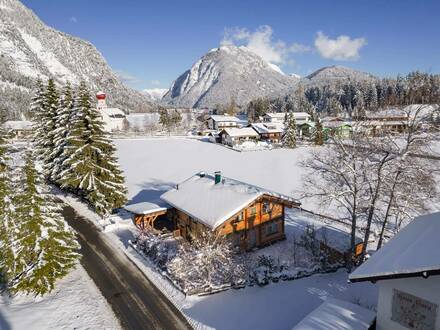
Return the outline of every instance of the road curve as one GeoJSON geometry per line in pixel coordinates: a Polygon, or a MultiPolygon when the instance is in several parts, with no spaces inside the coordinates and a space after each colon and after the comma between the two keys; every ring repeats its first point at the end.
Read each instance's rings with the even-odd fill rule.
{"type": "Polygon", "coordinates": [[[67,222],[77,233],[78,240],[81,246],[81,263],[109,303],[124,329],[192,329],[182,314],[175,307],[150,281],[144,274],[123,252],[112,246],[102,232],[93,223],[76,213],[72,207],[64,206],[62,213],[67,222]]]}

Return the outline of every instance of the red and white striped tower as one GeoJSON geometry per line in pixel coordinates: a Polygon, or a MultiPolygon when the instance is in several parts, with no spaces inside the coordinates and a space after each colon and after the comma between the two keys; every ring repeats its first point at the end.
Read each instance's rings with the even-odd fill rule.
{"type": "Polygon", "coordinates": [[[106,94],[103,92],[101,91],[96,94],[97,101],[98,99],[97,108],[99,110],[101,110],[107,107],[106,102],[106,94]]]}

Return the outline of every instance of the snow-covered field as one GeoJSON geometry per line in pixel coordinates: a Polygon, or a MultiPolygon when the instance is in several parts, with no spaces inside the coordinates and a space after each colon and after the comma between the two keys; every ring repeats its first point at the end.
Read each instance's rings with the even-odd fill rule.
{"type": "Polygon", "coordinates": [[[293,150],[279,149],[264,151],[240,153],[221,146],[195,139],[175,138],[116,140],[120,164],[125,173],[129,194],[129,204],[157,198],[165,191],[191,176],[201,171],[212,172],[220,170],[224,176],[230,177],[288,195],[294,195],[301,191],[301,180],[302,172],[298,164],[309,153],[310,147],[301,147],[293,150]]]}
{"type": "MultiPolygon", "coordinates": [[[[175,138],[130,140],[117,140],[118,157],[126,176],[130,203],[157,199],[166,190],[202,170],[208,172],[221,170],[223,175],[247,182],[288,195],[298,195],[301,190],[303,173],[298,164],[310,153],[311,147],[302,147],[292,150],[280,149],[264,151],[240,153],[217,145],[193,139],[175,138]]],[[[181,309],[188,317],[209,327],[220,329],[290,329],[328,297],[332,297],[359,304],[370,308],[376,305],[377,293],[376,287],[368,283],[347,284],[347,272],[342,270],[335,273],[315,275],[307,278],[271,284],[264,287],[249,287],[238,290],[232,290],[203,297],[184,297],[176,298],[181,309]]],[[[130,231],[122,228],[108,234],[119,237],[121,246],[126,244],[125,240],[130,238],[130,231]]]]}
{"type": "Polygon", "coordinates": [[[19,296],[12,299],[0,295],[0,329],[4,330],[15,329],[26,329],[30,330],[45,329],[121,329],[119,323],[110,307],[82,266],[78,265],[76,269],[59,282],[53,292],[43,297],[35,298],[32,296],[19,296]]]}

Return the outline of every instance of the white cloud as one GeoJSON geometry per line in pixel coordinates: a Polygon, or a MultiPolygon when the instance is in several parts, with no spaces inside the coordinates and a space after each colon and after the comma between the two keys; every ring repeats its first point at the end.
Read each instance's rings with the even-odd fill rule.
{"type": "Polygon", "coordinates": [[[367,44],[367,40],[364,38],[360,38],[352,39],[348,36],[344,35],[339,36],[335,39],[331,39],[322,32],[320,30],[317,34],[315,41],[315,46],[321,56],[327,59],[340,60],[356,60],[360,57],[359,52],[361,48],[367,44]]]}
{"type": "Polygon", "coordinates": [[[142,83],[143,81],[143,80],[125,71],[121,70],[114,70],[114,71],[120,80],[125,83],[133,84],[142,83]]]}
{"type": "Polygon", "coordinates": [[[69,21],[70,19],[70,22],[77,23],[78,21],[76,17],[75,16],[71,16],[73,17],[70,17],[69,21]]]}
{"type": "Polygon", "coordinates": [[[225,28],[224,35],[221,45],[243,45],[260,56],[269,63],[278,64],[283,64],[287,62],[292,62],[290,55],[294,53],[306,52],[311,51],[310,47],[296,43],[288,46],[284,41],[278,40],[276,41],[272,40],[273,30],[269,25],[262,25],[252,32],[245,28],[225,28]]]}
{"type": "Polygon", "coordinates": [[[151,84],[156,86],[161,84],[159,80],[151,80],[150,82],[151,84]]]}

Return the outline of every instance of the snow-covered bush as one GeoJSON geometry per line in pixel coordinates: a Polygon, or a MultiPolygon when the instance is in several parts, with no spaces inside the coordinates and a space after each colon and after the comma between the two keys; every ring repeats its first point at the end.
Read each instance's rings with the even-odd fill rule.
{"type": "Polygon", "coordinates": [[[162,270],[167,270],[167,266],[170,261],[176,256],[177,250],[177,242],[172,238],[163,237],[157,236],[152,233],[148,231],[142,231],[137,238],[135,244],[137,249],[140,251],[152,261],[162,270]]]}
{"type": "Polygon", "coordinates": [[[171,260],[168,265],[168,270],[171,277],[186,293],[191,293],[212,292],[223,288],[241,284],[244,280],[244,269],[230,242],[225,237],[217,235],[210,231],[203,231],[190,243],[186,242],[182,242],[179,247],[176,257],[171,260]]]}

